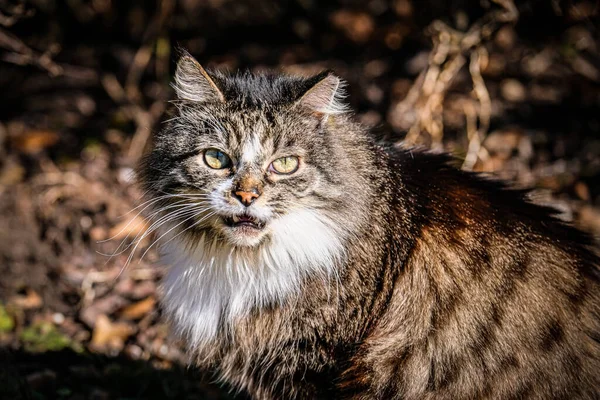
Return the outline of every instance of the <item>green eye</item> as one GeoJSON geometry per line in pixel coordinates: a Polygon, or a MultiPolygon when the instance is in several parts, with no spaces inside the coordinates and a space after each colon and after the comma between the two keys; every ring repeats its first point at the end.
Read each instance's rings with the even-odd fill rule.
{"type": "Polygon", "coordinates": [[[222,169],[226,168],[231,164],[231,160],[228,155],[216,149],[207,149],[204,153],[204,160],[207,165],[211,168],[216,169],[222,169]]]}
{"type": "Polygon", "coordinates": [[[287,157],[282,157],[273,161],[271,165],[271,169],[275,172],[279,174],[290,174],[296,172],[299,166],[299,161],[298,157],[294,156],[285,156],[287,157]]]}

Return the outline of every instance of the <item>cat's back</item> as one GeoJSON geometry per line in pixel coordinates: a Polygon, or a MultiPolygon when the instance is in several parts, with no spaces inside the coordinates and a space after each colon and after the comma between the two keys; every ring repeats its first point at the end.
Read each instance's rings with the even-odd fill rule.
{"type": "Polygon", "coordinates": [[[412,151],[394,152],[390,155],[390,166],[398,197],[397,213],[414,227],[409,251],[386,313],[367,339],[364,362],[371,365],[375,372],[372,386],[381,388],[374,396],[406,399],[507,398],[600,398],[600,303],[598,277],[599,262],[586,235],[554,218],[550,209],[533,204],[526,200],[525,192],[510,190],[499,184],[449,166],[447,157],[412,151]]]}

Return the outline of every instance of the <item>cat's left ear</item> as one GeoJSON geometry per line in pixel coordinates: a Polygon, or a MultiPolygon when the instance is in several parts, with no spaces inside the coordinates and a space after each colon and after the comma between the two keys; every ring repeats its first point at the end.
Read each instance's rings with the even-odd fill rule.
{"type": "Polygon", "coordinates": [[[337,76],[330,72],[323,72],[312,79],[316,82],[303,94],[296,104],[314,113],[319,116],[325,117],[332,115],[345,113],[349,111],[343,100],[346,96],[344,89],[344,82],[337,76]]]}

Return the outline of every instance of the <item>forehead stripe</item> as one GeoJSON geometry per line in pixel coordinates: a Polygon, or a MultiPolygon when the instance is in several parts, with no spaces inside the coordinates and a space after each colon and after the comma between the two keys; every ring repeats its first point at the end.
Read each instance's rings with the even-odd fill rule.
{"type": "Polygon", "coordinates": [[[246,142],[243,147],[242,152],[241,160],[245,163],[249,163],[255,161],[255,160],[259,153],[261,148],[260,140],[258,134],[253,134],[246,142]]]}

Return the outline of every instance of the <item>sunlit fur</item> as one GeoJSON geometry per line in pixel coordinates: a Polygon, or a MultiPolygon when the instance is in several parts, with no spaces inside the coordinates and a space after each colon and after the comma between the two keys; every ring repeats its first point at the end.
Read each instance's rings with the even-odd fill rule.
{"type": "Polygon", "coordinates": [[[291,295],[297,295],[303,278],[309,275],[316,275],[325,280],[335,279],[335,265],[343,255],[343,244],[344,232],[340,231],[333,222],[313,211],[305,210],[291,212],[276,220],[270,225],[269,239],[257,247],[236,246],[226,240],[222,241],[208,233],[202,235],[191,242],[185,239],[176,239],[163,246],[164,260],[171,268],[164,282],[166,312],[173,319],[176,329],[188,339],[192,346],[202,346],[213,339],[219,328],[228,329],[238,316],[244,316],[252,310],[271,305],[281,305],[291,295]]]}
{"type": "Polygon", "coordinates": [[[399,400],[510,399],[599,399],[600,391],[600,262],[586,235],[554,218],[551,210],[528,202],[524,192],[509,190],[504,185],[452,167],[448,156],[376,145],[368,132],[340,107],[340,79],[326,73],[308,79],[280,75],[207,73],[188,55],[179,62],[175,87],[179,97],[174,115],[154,137],[154,146],[139,169],[140,181],[149,201],[141,206],[153,223],[143,235],[157,230],[163,260],[170,268],[164,283],[163,313],[191,347],[190,355],[199,366],[213,370],[219,378],[256,399],[390,399],[399,400]],[[216,148],[231,157],[231,168],[211,169],[201,157],[207,148],[216,148]],[[275,159],[288,156],[299,157],[299,169],[291,174],[277,174],[268,167],[275,159]],[[239,187],[254,189],[261,195],[246,208],[236,194],[239,187]],[[258,223],[259,229],[234,224],[241,214],[258,223]]]}
{"type": "Polygon", "coordinates": [[[354,187],[363,185],[362,177],[348,178],[343,176],[349,165],[363,159],[343,150],[361,137],[350,135],[333,140],[323,134],[328,116],[343,113],[344,109],[339,100],[343,95],[339,78],[326,74],[317,79],[243,75],[229,77],[213,73],[211,83],[194,61],[189,59],[179,65],[175,87],[180,99],[176,102],[177,113],[157,136],[154,150],[146,159],[141,171],[141,181],[150,198],[161,193],[181,192],[193,196],[203,192],[192,211],[172,215],[161,213],[162,218],[156,226],[163,261],[171,267],[164,282],[164,307],[176,330],[195,348],[206,347],[219,331],[228,331],[237,318],[267,307],[285,304],[288,299],[298,295],[306,277],[316,277],[335,286],[339,267],[343,264],[345,243],[365,222],[359,211],[368,206],[367,193],[348,195],[354,187]],[[231,194],[241,179],[254,179],[262,189],[262,195],[247,208],[231,194]],[[207,167],[203,157],[203,150],[215,148],[226,153],[232,160],[232,168],[220,170],[207,167]],[[259,231],[242,231],[224,224],[224,218],[242,215],[252,216],[266,225],[259,231]],[[268,167],[274,160],[287,156],[300,157],[297,172],[287,175],[278,174],[268,167]],[[245,87],[250,79],[257,87],[270,86],[270,102],[264,101],[264,95],[249,96],[245,87]],[[212,92],[215,85],[222,88],[224,95],[212,92]],[[289,98],[289,89],[296,95],[289,98]]]}

